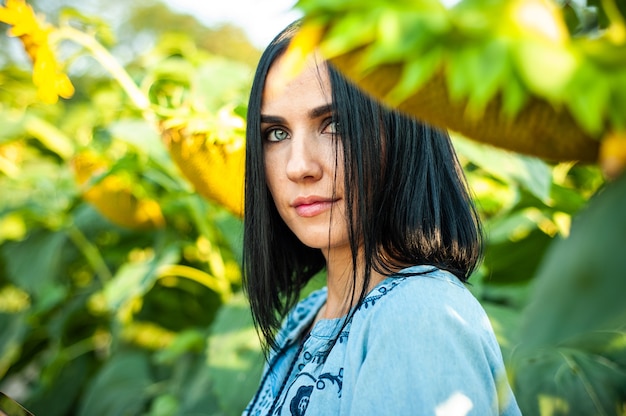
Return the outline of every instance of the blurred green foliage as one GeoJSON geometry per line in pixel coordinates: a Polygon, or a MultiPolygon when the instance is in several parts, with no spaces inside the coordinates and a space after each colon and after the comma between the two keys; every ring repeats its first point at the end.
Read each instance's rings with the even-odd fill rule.
{"type": "Polygon", "coordinates": [[[52,105],[40,104],[31,79],[31,69],[19,56],[19,40],[2,37],[3,44],[16,43],[4,55],[5,64],[0,73],[0,191],[0,389],[39,415],[238,415],[256,389],[263,361],[246,302],[241,293],[241,221],[219,205],[200,197],[174,163],[160,134],[159,124],[188,125],[195,119],[195,130],[216,134],[218,140],[243,140],[242,131],[215,122],[197,126],[197,120],[226,111],[244,114],[253,62],[259,54],[235,28],[207,29],[191,16],[176,15],[160,4],[132,7],[127,4],[103,2],[86,6],[115,9],[123,5],[123,19],[108,22],[88,17],[77,10],[55,9],[53,2],[46,2],[47,21],[55,23],[55,16],[107,46],[150,103],[150,112],[139,110],[114,75],[106,72],[85,50],[68,41],[59,50],[77,90],[73,99],[52,105]],[[135,207],[142,201],[155,201],[164,221],[138,228],[118,225],[103,215],[135,207]],[[139,51],[123,52],[115,36],[134,47],[137,35],[144,40],[139,51]],[[97,171],[83,172],[80,163],[88,151],[97,171]],[[107,184],[122,184],[121,192],[105,194],[107,184]],[[94,189],[110,199],[86,198],[94,189]]]}
{"type": "MultiPolygon", "coordinates": [[[[239,415],[256,389],[263,361],[240,283],[242,222],[216,202],[201,198],[173,160],[158,128],[164,125],[188,128],[219,140],[243,139],[243,131],[220,123],[219,112],[244,118],[248,90],[257,53],[234,28],[208,29],[191,17],[176,15],[157,3],[88,2],[80,11],[60,8],[68,2],[45,0],[31,3],[53,22],[66,19],[76,28],[95,37],[111,52],[150,103],[149,112],[139,110],[117,81],[77,45],[63,45],[60,51],[76,89],[74,98],[51,105],[40,104],[17,40],[0,37],[3,52],[0,73],[0,297],[0,389],[39,415],[239,415]],[[131,208],[139,200],[156,201],[164,222],[145,228],[118,226],[102,214],[102,207],[86,201],[86,193],[112,178],[122,178],[132,195],[131,208]],[[77,157],[89,149],[104,165],[85,182],[78,181],[77,157]]],[[[624,284],[626,229],[623,219],[624,177],[607,186],[597,166],[549,162],[484,145],[454,134],[453,139],[487,230],[487,256],[469,286],[490,315],[507,363],[510,378],[525,415],[624,414],[626,361],[624,284]]],[[[318,2],[347,10],[363,8],[364,2],[318,2]]],[[[403,43],[403,37],[387,41],[403,43]]]]}

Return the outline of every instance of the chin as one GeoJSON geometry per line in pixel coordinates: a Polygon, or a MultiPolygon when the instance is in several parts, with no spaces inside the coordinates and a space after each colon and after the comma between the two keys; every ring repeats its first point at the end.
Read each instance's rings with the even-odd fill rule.
{"type": "Polygon", "coordinates": [[[296,234],[299,240],[306,246],[311,248],[324,250],[331,249],[342,246],[346,246],[349,247],[349,241],[346,234],[339,235],[341,236],[330,234],[327,229],[322,232],[312,232],[310,231],[306,233],[296,234]]]}

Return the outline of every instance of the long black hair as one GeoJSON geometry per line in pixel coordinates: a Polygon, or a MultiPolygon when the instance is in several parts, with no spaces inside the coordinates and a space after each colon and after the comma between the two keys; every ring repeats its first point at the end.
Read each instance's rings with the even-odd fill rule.
{"type": "MultiPolygon", "coordinates": [[[[356,304],[364,299],[372,270],[385,274],[409,265],[431,265],[451,272],[465,283],[482,256],[482,237],[479,219],[471,200],[463,173],[447,133],[388,108],[364,94],[329,63],[321,63],[328,66],[332,93],[332,110],[339,123],[343,160],[345,176],[344,195],[353,266],[352,296],[356,298],[356,304]],[[357,274],[357,256],[364,263],[357,274]],[[355,287],[362,287],[361,293],[354,294],[355,287]]],[[[249,298],[255,324],[261,335],[264,348],[275,347],[274,336],[283,318],[299,299],[301,289],[313,276],[325,267],[325,259],[320,250],[307,247],[295,236],[282,220],[275,206],[266,182],[260,121],[263,91],[267,74],[271,66],[285,51],[299,26],[298,21],[288,27],[273,40],[262,55],[256,71],[250,95],[247,118],[244,231],[244,287],[249,298]]]]}

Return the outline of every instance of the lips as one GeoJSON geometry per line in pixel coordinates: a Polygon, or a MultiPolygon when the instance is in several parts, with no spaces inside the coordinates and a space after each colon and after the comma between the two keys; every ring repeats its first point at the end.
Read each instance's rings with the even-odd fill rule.
{"type": "Polygon", "coordinates": [[[330,198],[326,198],[315,196],[311,196],[307,197],[300,197],[294,200],[290,205],[295,208],[297,214],[302,217],[313,217],[329,210],[336,201],[337,203],[337,199],[330,198]]]}

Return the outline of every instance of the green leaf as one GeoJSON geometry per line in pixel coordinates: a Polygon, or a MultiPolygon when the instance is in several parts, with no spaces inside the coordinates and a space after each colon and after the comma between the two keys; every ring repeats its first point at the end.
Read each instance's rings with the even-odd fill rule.
{"type": "Polygon", "coordinates": [[[162,364],[174,364],[178,358],[189,352],[201,350],[204,345],[204,337],[201,331],[191,329],[181,332],[177,334],[171,344],[164,349],[157,352],[155,356],[155,361],[162,364]]]}
{"type": "Polygon", "coordinates": [[[476,54],[472,59],[468,59],[467,63],[470,67],[467,73],[471,83],[471,91],[468,98],[467,110],[472,117],[480,117],[488,103],[496,94],[500,89],[502,85],[511,74],[510,65],[508,61],[508,46],[502,41],[496,39],[487,42],[478,49],[476,54]]]}
{"type": "MultiPolygon", "coordinates": [[[[626,88],[617,89],[613,88],[611,94],[611,101],[608,110],[608,116],[615,130],[626,130],[626,118],[624,109],[626,108],[626,88]]],[[[626,85],[626,70],[623,73],[614,75],[613,77],[618,85],[626,85]]]]}
{"type": "Polygon", "coordinates": [[[556,45],[543,41],[525,40],[516,45],[512,52],[520,75],[529,90],[541,97],[558,102],[564,101],[562,95],[573,77],[579,65],[578,57],[570,50],[566,49],[561,45],[556,45]]]}
{"type": "Polygon", "coordinates": [[[0,379],[3,379],[9,368],[20,356],[21,347],[27,331],[28,325],[25,313],[12,314],[0,313],[0,327],[3,329],[0,332],[0,379]]]}
{"type": "Polygon", "coordinates": [[[180,407],[178,399],[174,395],[170,394],[167,394],[156,397],[152,403],[150,411],[147,416],[173,416],[179,414],[179,407],[180,407]]]}
{"type": "Polygon", "coordinates": [[[214,219],[214,223],[221,235],[221,236],[225,241],[228,248],[240,266],[242,264],[243,238],[243,221],[225,212],[219,212],[214,219]]]}
{"type": "Polygon", "coordinates": [[[619,181],[610,184],[599,192],[574,219],[569,238],[556,241],[549,251],[537,275],[537,285],[535,289],[536,300],[526,312],[526,331],[533,331],[532,344],[537,346],[554,343],[593,330],[612,329],[622,326],[626,317],[626,304],[623,300],[622,294],[626,291],[626,279],[622,278],[626,265],[626,258],[623,254],[623,249],[626,245],[626,218],[623,214],[623,208],[626,204],[626,177],[622,177],[619,181]]]}
{"type": "Polygon", "coordinates": [[[25,403],[26,407],[36,415],[57,416],[64,416],[70,414],[75,408],[79,397],[83,390],[84,385],[94,367],[94,362],[89,355],[82,355],[78,357],[70,360],[63,356],[56,356],[64,361],[52,383],[41,384],[41,379],[38,379],[39,386],[35,393],[25,403]]]}
{"type": "MultiPolygon", "coordinates": [[[[442,9],[432,12],[386,9],[375,9],[365,19],[377,21],[377,38],[368,46],[368,50],[364,57],[363,62],[364,69],[383,64],[408,62],[421,59],[420,57],[429,55],[437,49],[441,52],[440,33],[444,33],[450,25],[442,9]]],[[[361,22],[358,26],[362,32],[364,26],[361,22]]]]}
{"type": "Polygon", "coordinates": [[[206,360],[206,355],[202,356],[191,362],[187,369],[184,365],[183,368],[184,372],[181,376],[182,380],[178,386],[179,390],[180,409],[178,414],[181,416],[223,416],[228,415],[237,416],[241,414],[241,410],[237,409],[230,412],[226,412],[220,409],[218,398],[212,388],[213,384],[212,377],[209,373],[206,360]]]}
{"type": "Polygon", "coordinates": [[[467,96],[470,92],[472,88],[473,80],[480,77],[480,73],[476,73],[476,66],[471,63],[480,52],[478,46],[467,46],[458,51],[454,54],[447,56],[447,61],[445,69],[446,80],[451,102],[458,102],[467,96]],[[474,73],[468,72],[469,71],[474,71],[474,73]]]}
{"type": "Polygon", "coordinates": [[[159,256],[149,260],[123,264],[110,282],[106,282],[104,289],[104,293],[107,305],[110,310],[115,311],[121,308],[133,299],[143,296],[151,289],[158,278],[158,268],[162,265],[175,264],[179,257],[178,247],[169,247],[166,251],[159,256]]]}
{"type": "Polygon", "coordinates": [[[495,178],[481,170],[467,170],[466,174],[472,192],[472,196],[484,219],[487,220],[509,211],[516,203],[519,198],[520,192],[519,188],[495,178]]]}
{"type": "Polygon", "coordinates": [[[152,383],[149,371],[148,357],[144,354],[139,352],[124,352],[120,351],[110,358],[89,384],[80,404],[78,416],[109,416],[140,415],[147,400],[147,389],[152,383]]]}
{"type": "Polygon", "coordinates": [[[264,361],[257,335],[253,325],[248,303],[241,292],[221,308],[212,326],[208,349],[208,369],[213,385],[213,390],[218,398],[221,407],[230,414],[240,414],[251,399],[258,386],[264,361]],[[238,386],[234,390],[233,386],[238,386]]]}
{"type": "Polygon", "coordinates": [[[456,134],[453,138],[456,150],[463,156],[495,177],[509,183],[517,183],[542,201],[547,202],[549,198],[552,180],[552,174],[548,165],[539,159],[510,152],[468,140],[456,134]]]}
{"type": "Polygon", "coordinates": [[[499,345],[501,349],[505,362],[508,362],[510,356],[514,348],[518,341],[516,338],[519,325],[519,311],[512,308],[503,306],[490,302],[480,302],[488,315],[499,345]]]}
{"type": "Polygon", "coordinates": [[[521,358],[521,353],[516,353],[517,367],[512,371],[515,381],[513,386],[517,400],[524,414],[549,415],[614,415],[621,414],[620,408],[625,393],[623,387],[626,382],[624,370],[625,361],[616,362],[595,353],[567,346],[538,350],[521,358]]]}
{"type": "Polygon", "coordinates": [[[529,94],[519,78],[514,73],[503,83],[502,92],[502,105],[501,112],[504,117],[511,119],[515,117],[529,100],[529,94]]]}
{"type": "Polygon", "coordinates": [[[402,75],[398,82],[388,94],[387,101],[393,105],[398,105],[415,93],[420,87],[432,77],[441,64],[442,56],[441,50],[435,48],[428,53],[407,63],[403,68],[402,75]]]}
{"type": "Polygon", "coordinates": [[[576,217],[569,238],[555,241],[548,252],[537,273],[531,302],[523,313],[519,339],[524,341],[518,345],[514,358],[514,387],[523,412],[537,415],[542,406],[561,408],[556,414],[613,414],[623,407],[626,390],[626,303],[623,298],[626,290],[624,246],[626,248],[626,216],[622,213],[626,202],[626,175],[618,180],[602,189],[576,217]]]}
{"type": "Polygon", "coordinates": [[[349,14],[339,21],[330,30],[321,45],[321,49],[326,57],[332,58],[357,48],[372,43],[376,38],[378,23],[378,19],[372,17],[370,12],[368,17],[361,14],[349,14]]]}
{"type": "MultiPolygon", "coordinates": [[[[511,230],[510,238],[499,242],[492,241],[492,235],[502,231],[496,229],[488,234],[489,241],[485,251],[484,265],[489,269],[488,282],[498,284],[507,284],[528,282],[533,278],[543,256],[552,239],[537,228],[531,220],[526,219],[526,224],[519,224],[520,228],[515,228],[511,230]],[[521,237],[514,233],[522,233],[521,237]]],[[[509,221],[514,224],[513,220],[509,221]]]]}
{"type": "Polygon", "coordinates": [[[587,201],[586,198],[574,189],[561,186],[553,183],[551,191],[551,206],[556,210],[570,214],[574,214],[584,207],[587,201]]]}
{"type": "Polygon", "coordinates": [[[567,95],[566,103],[572,114],[578,122],[586,131],[595,136],[602,132],[605,126],[606,114],[612,92],[610,80],[589,63],[583,65],[580,65],[571,82],[571,86],[567,95]]]}
{"type": "Polygon", "coordinates": [[[8,278],[17,286],[24,289],[38,297],[45,298],[51,289],[60,273],[63,263],[63,253],[68,242],[66,236],[62,233],[51,233],[41,231],[31,233],[31,235],[21,242],[10,243],[0,246],[0,252],[3,256],[7,265],[8,278]]]}

